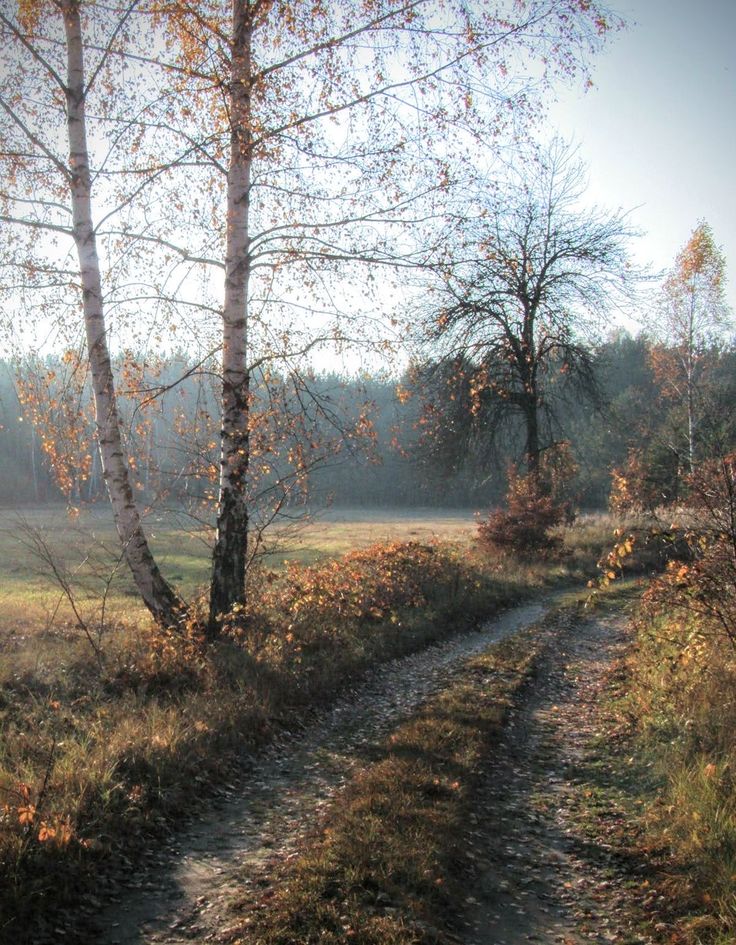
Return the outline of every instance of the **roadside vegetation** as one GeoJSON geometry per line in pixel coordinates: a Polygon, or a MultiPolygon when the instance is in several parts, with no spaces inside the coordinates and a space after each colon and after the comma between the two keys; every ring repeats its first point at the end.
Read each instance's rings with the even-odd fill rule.
{"type": "Polygon", "coordinates": [[[247,611],[235,613],[219,641],[204,641],[195,620],[185,633],[158,628],[136,610],[128,620],[118,612],[114,625],[92,646],[82,630],[67,620],[56,626],[25,626],[23,634],[6,633],[0,689],[0,715],[4,736],[0,767],[0,862],[3,875],[0,933],[6,941],[19,942],[22,930],[70,905],[92,875],[99,888],[100,876],[150,841],[151,835],[175,829],[180,817],[235,772],[244,754],[265,744],[277,732],[303,724],[310,711],[374,663],[414,650],[451,633],[459,632],[547,585],[579,581],[591,570],[610,526],[597,518],[566,532],[567,554],[544,560],[520,562],[513,554],[480,554],[471,544],[388,542],[310,564],[289,563],[276,570],[263,567],[251,574],[252,602],[247,611]]]}
{"type": "Polygon", "coordinates": [[[610,681],[611,700],[602,737],[591,746],[588,791],[583,806],[594,830],[600,809],[612,809],[609,839],[619,851],[643,863],[647,878],[639,892],[645,908],[652,917],[652,931],[664,941],[692,945],[726,945],[736,938],[736,701],[736,466],[733,456],[702,463],[689,480],[687,499],[679,522],[670,523],[664,531],[676,555],[651,582],[635,612],[633,641],[610,681]]]}

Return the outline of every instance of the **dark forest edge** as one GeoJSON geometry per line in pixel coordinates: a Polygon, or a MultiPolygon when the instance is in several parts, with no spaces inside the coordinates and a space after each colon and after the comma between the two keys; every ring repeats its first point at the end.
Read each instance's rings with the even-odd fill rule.
{"type": "MultiPolygon", "coordinates": [[[[312,508],[329,504],[354,507],[482,507],[499,503],[505,492],[509,464],[518,464],[525,448],[522,417],[509,413],[499,425],[493,391],[485,390],[478,404],[472,365],[461,360],[391,378],[356,379],[323,373],[309,380],[313,395],[354,427],[362,415],[370,434],[316,463],[292,498],[292,508],[307,497],[312,508]]],[[[611,492],[611,471],[639,477],[650,505],[679,499],[683,492],[689,446],[684,406],[675,393],[667,361],[677,353],[643,334],[633,337],[621,331],[596,349],[592,362],[597,405],[563,389],[564,374],[556,382],[554,363],[548,369],[549,398],[563,397],[556,410],[565,420],[540,412],[545,444],[565,444],[570,466],[569,497],[580,508],[605,509],[611,492]]],[[[0,370],[0,504],[73,503],[105,502],[104,486],[94,452],[91,404],[84,380],[73,377],[76,368],[62,359],[51,358],[21,366],[4,364],[0,370]],[[69,396],[81,384],[71,411],[69,396]]],[[[143,497],[149,504],[203,509],[209,500],[209,474],[218,464],[211,430],[196,425],[214,423],[216,391],[202,374],[194,373],[159,399],[156,413],[133,417],[134,404],[121,400],[131,452],[140,456],[137,471],[143,497]]],[[[731,345],[715,344],[699,351],[697,450],[699,457],[728,452],[736,443],[736,424],[731,406],[736,398],[736,352],[731,345]]],[[[140,386],[165,390],[167,384],[187,373],[186,358],[175,356],[149,367],[150,376],[137,380],[140,386]]]]}

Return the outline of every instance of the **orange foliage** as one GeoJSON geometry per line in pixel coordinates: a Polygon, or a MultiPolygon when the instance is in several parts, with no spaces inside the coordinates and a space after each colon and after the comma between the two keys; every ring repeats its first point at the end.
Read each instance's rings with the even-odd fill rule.
{"type": "Polygon", "coordinates": [[[341,560],[305,568],[292,565],[288,566],[286,583],[280,592],[286,594],[285,607],[292,617],[304,619],[305,614],[321,614],[329,612],[340,618],[367,619],[383,619],[390,616],[397,606],[420,606],[425,603],[427,590],[440,575],[446,563],[435,548],[414,542],[404,543],[397,542],[389,545],[375,545],[367,549],[350,553],[341,560]]]}
{"type": "Polygon", "coordinates": [[[542,491],[538,481],[532,476],[521,476],[512,468],[509,478],[509,486],[506,498],[507,508],[492,511],[487,519],[478,524],[478,541],[487,550],[509,550],[524,556],[553,551],[561,546],[561,539],[550,532],[565,519],[565,508],[552,494],[542,491]]]}
{"type": "Polygon", "coordinates": [[[522,556],[554,551],[561,546],[561,539],[551,532],[562,523],[572,524],[575,517],[572,504],[566,497],[568,485],[577,470],[568,442],[563,442],[548,450],[543,455],[539,474],[522,476],[513,465],[509,470],[509,483],[506,498],[506,508],[493,511],[478,527],[478,542],[488,550],[510,550],[522,556]]]}
{"type": "Polygon", "coordinates": [[[55,845],[60,847],[67,846],[76,835],[69,815],[63,816],[55,813],[47,814],[41,813],[46,806],[46,781],[53,763],[52,755],[44,784],[34,791],[30,785],[24,782],[16,783],[12,789],[4,789],[9,799],[2,807],[3,814],[16,824],[28,841],[55,845]]]}
{"type": "Polygon", "coordinates": [[[66,351],[57,367],[45,367],[39,363],[31,366],[25,374],[17,378],[18,397],[39,438],[41,449],[47,460],[59,488],[68,499],[78,496],[82,485],[89,479],[92,467],[94,423],[91,401],[85,389],[87,384],[87,366],[74,351],[66,351]]]}
{"type": "Polygon", "coordinates": [[[688,480],[689,491],[686,506],[689,513],[689,529],[671,529],[670,543],[673,553],[663,574],[653,581],[644,596],[644,613],[650,617],[666,613],[671,624],[694,619],[697,639],[718,638],[726,640],[730,646],[736,647],[736,452],[725,457],[702,464],[688,480]]]}
{"type": "Polygon", "coordinates": [[[306,649],[335,648],[335,640],[345,635],[356,638],[356,626],[367,629],[379,623],[394,625],[401,630],[403,609],[423,606],[437,593],[438,587],[446,587],[457,577],[458,590],[460,582],[460,564],[448,550],[415,542],[396,542],[352,552],[340,559],[309,566],[289,563],[284,572],[254,572],[250,577],[248,610],[237,608],[224,622],[225,633],[238,640],[258,658],[299,664],[306,649]]]}
{"type": "Polygon", "coordinates": [[[609,505],[611,511],[618,514],[629,512],[651,511],[663,502],[662,491],[652,477],[644,461],[640,450],[630,449],[624,466],[615,468],[611,472],[612,482],[609,505]]]}

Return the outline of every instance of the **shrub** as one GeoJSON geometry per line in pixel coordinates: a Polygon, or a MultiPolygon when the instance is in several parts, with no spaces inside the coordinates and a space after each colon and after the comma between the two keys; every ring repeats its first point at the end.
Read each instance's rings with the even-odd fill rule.
{"type": "Polygon", "coordinates": [[[507,508],[493,511],[478,527],[478,541],[485,550],[509,550],[523,557],[556,551],[561,547],[562,542],[560,537],[551,532],[569,517],[569,504],[559,501],[539,484],[539,480],[531,476],[519,476],[513,468],[509,476],[509,486],[506,498],[507,508]]]}
{"type": "Polygon", "coordinates": [[[646,513],[653,514],[657,508],[670,505],[678,499],[679,484],[676,464],[673,469],[673,460],[671,456],[658,457],[654,451],[646,454],[641,450],[630,449],[625,462],[622,466],[614,468],[611,473],[612,481],[609,499],[609,509],[616,514],[635,513],[646,513]]]}

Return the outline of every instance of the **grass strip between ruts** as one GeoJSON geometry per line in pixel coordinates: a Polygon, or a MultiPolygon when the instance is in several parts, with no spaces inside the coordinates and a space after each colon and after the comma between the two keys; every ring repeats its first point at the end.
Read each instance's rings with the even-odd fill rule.
{"type": "Polygon", "coordinates": [[[511,706],[525,683],[532,677],[547,634],[568,613],[564,612],[489,648],[484,654],[469,661],[450,687],[428,701],[376,749],[374,760],[354,778],[340,797],[336,799],[298,858],[278,866],[255,898],[250,891],[234,907],[239,919],[228,930],[227,941],[255,945],[302,945],[351,942],[360,945],[398,945],[453,942],[452,927],[462,901],[463,829],[475,804],[479,762],[500,737],[511,706]]]}

